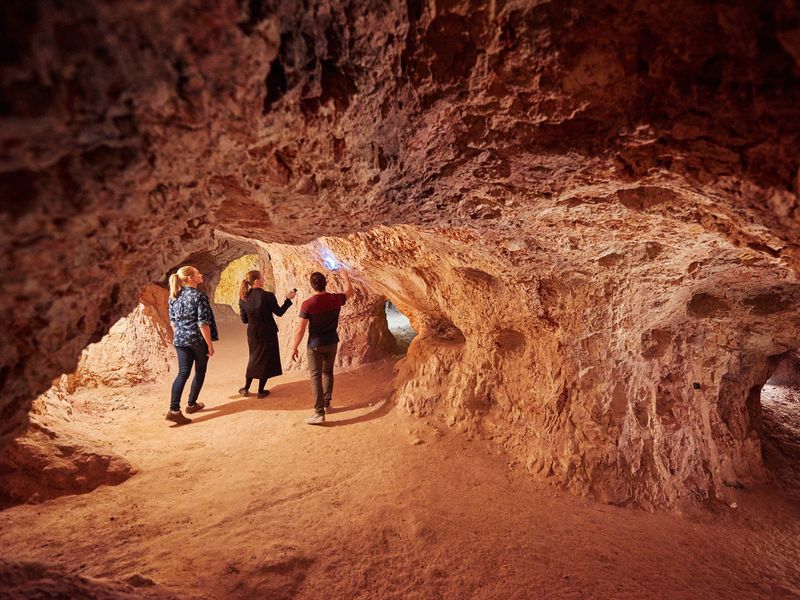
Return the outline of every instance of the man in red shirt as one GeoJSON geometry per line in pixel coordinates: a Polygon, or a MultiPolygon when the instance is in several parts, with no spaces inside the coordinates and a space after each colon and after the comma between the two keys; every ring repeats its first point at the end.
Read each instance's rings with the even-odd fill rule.
{"type": "Polygon", "coordinates": [[[353,294],[353,290],[348,271],[342,267],[341,273],[345,292],[333,294],[326,291],[327,279],[321,272],[313,272],[310,277],[310,283],[315,294],[301,304],[299,316],[300,322],[294,341],[291,360],[298,360],[298,348],[307,328],[309,332],[307,356],[315,404],[315,415],[306,419],[307,424],[325,424],[325,412],[330,412],[334,379],[333,368],[339,340],[337,331],[340,309],[353,294]]]}

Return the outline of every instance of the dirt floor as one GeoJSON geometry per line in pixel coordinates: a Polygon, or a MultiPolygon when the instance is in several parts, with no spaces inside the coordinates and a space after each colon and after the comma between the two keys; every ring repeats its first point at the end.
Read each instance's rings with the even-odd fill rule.
{"type": "Polygon", "coordinates": [[[532,479],[489,444],[468,440],[435,424],[407,415],[384,401],[390,394],[394,363],[388,361],[336,376],[335,407],[326,427],[307,426],[302,419],[311,414],[310,387],[303,374],[289,374],[270,382],[271,395],[263,400],[238,397],[246,351],[241,328],[225,335],[211,364],[202,399],[208,406],[189,426],[176,428],[164,421],[170,381],[130,390],[86,390],[75,395],[75,415],[86,433],[132,461],[140,471],[123,484],[35,505],[19,505],[0,513],[0,597],[57,597],[55,590],[71,590],[61,597],[300,598],[498,598],[637,598],[800,598],[800,501],[774,488],[742,490],[736,509],[717,503],[683,506],[678,512],[654,514],[593,503],[532,479]]]}

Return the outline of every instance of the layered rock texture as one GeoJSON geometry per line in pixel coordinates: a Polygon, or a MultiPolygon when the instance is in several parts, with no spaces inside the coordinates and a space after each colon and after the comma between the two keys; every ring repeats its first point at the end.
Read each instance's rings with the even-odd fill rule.
{"type": "MultiPolygon", "coordinates": [[[[735,487],[763,480],[758,392],[780,359],[798,346],[800,239],[798,148],[800,141],[800,12],[794,2],[727,3],[574,2],[261,2],[79,2],[57,10],[46,2],[3,4],[4,47],[0,75],[1,302],[8,319],[0,340],[0,433],[7,437],[24,427],[32,399],[57,375],[73,371],[82,350],[134,308],[141,290],[179,264],[206,259],[218,275],[229,262],[265,244],[286,273],[306,270],[302,249],[287,248],[318,238],[350,264],[359,279],[360,310],[377,322],[377,300],[388,297],[409,317],[418,334],[397,376],[397,401],[412,412],[439,416],[468,434],[492,437],[535,474],[609,502],[666,507],[682,497],[729,497],[735,487]]],[[[351,332],[365,354],[381,344],[381,334],[351,332]]],[[[291,282],[276,276],[278,294],[291,282]]]]}
{"type": "Polygon", "coordinates": [[[98,343],[89,345],[81,354],[76,371],[68,377],[68,388],[108,386],[113,387],[123,387],[156,381],[164,374],[169,372],[173,360],[172,335],[168,312],[168,291],[160,286],[150,284],[145,287],[134,311],[113,325],[107,334],[98,343]]]}

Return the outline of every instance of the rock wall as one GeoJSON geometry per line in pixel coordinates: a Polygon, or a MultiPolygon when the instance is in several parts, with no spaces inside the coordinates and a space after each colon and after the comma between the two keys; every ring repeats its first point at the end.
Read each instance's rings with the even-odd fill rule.
{"type": "Polygon", "coordinates": [[[33,402],[29,424],[9,441],[0,455],[0,503],[40,501],[62,495],[87,492],[101,485],[117,485],[136,472],[129,462],[88,438],[72,426],[72,410],[69,395],[81,387],[125,387],[157,381],[167,373],[175,362],[167,308],[168,290],[156,285],[148,285],[141,293],[138,304],[131,314],[119,320],[99,342],[90,345],[82,352],[75,372],[59,377],[50,389],[33,402]]]}
{"type": "MultiPolygon", "coordinates": [[[[300,344],[299,361],[289,362],[294,338],[297,329],[299,312],[302,302],[314,294],[309,281],[310,274],[315,271],[322,271],[328,276],[328,292],[342,292],[343,286],[339,276],[324,269],[321,264],[320,253],[323,242],[300,246],[272,244],[265,245],[272,259],[275,292],[280,303],[287,291],[294,288],[298,289],[298,295],[293,305],[282,318],[278,319],[281,354],[286,370],[307,369],[306,346],[308,333],[300,344]]],[[[388,329],[384,307],[385,297],[373,292],[363,281],[354,281],[354,295],[341,310],[338,330],[340,341],[335,363],[336,367],[355,367],[390,356],[396,342],[388,329]]]]}
{"type": "Polygon", "coordinates": [[[800,387],[800,354],[793,352],[781,358],[769,381],[773,385],[793,387],[800,387]]]}
{"type": "Polygon", "coordinates": [[[265,278],[265,286],[272,291],[274,283],[271,279],[271,269],[265,269],[258,255],[254,254],[249,254],[233,261],[223,270],[213,296],[213,302],[218,305],[226,303],[238,315],[240,311],[239,304],[240,285],[246,274],[252,270],[261,270],[265,278]]]}
{"type": "Polygon", "coordinates": [[[701,235],[692,227],[662,224],[664,235],[641,239],[635,234],[639,213],[621,205],[590,211],[599,220],[601,210],[612,225],[574,223],[567,231],[558,219],[541,218],[538,230],[496,249],[481,248],[479,234],[455,229],[428,231],[413,227],[381,228],[344,239],[324,240],[337,254],[353,264],[369,287],[396,302],[418,332],[398,375],[396,400],[413,413],[435,416],[466,433],[494,439],[533,474],[550,479],[576,492],[617,504],[650,507],[670,505],[680,498],[712,496],[730,500],[735,488],[765,481],[760,443],[759,392],[785,351],[797,344],[795,333],[800,325],[800,286],[780,261],[737,250],[717,235],[701,235]]]}
{"type": "Polygon", "coordinates": [[[800,267],[800,114],[800,14],[793,2],[732,3],[619,1],[562,3],[340,0],[105,3],[91,0],[57,8],[46,2],[3,4],[5,51],[0,68],[0,306],[10,318],[0,333],[0,436],[7,440],[25,426],[30,403],[58,374],[74,371],[81,352],[135,307],[139,291],[189,259],[210,258],[218,274],[250,244],[304,244],[320,236],[336,236],[374,294],[391,298],[419,330],[399,380],[399,401],[413,411],[435,413],[467,431],[497,439],[534,472],[611,502],[665,505],[682,496],[724,495],[731,485],[759,479],[758,416],[752,400],[776,356],[797,347],[796,276],[800,267]]]}
{"type": "Polygon", "coordinates": [[[115,323],[104,337],[97,343],[89,345],[82,353],[76,371],[68,377],[68,387],[72,390],[82,387],[123,387],[156,381],[173,368],[175,361],[172,343],[172,330],[169,323],[168,304],[169,291],[159,286],[151,284],[145,287],[140,296],[139,303],[132,313],[115,323]]]}

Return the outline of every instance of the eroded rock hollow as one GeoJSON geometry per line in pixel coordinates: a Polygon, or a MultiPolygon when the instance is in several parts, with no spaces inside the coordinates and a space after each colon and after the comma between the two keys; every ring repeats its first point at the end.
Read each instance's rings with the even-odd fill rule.
{"type": "Polygon", "coordinates": [[[170,269],[188,261],[213,271],[215,288],[229,262],[251,253],[270,260],[278,293],[307,275],[315,244],[325,244],[354,269],[359,291],[347,333],[353,365],[391,351],[381,307],[387,297],[409,317],[418,334],[397,374],[395,399],[403,407],[497,442],[536,476],[550,478],[576,492],[619,504],[667,507],[682,497],[729,497],[736,487],[764,481],[758,393],[779,362],[798,346],[800,295],[799,121],[800,17],[795,3],[613,2],[213,2],[102,3],[4,2],[0,190],[3,257],[0,302],[7,320],[0,337],[0,431],[6,446],[26,428],[32,400],[60,374],[74,372],[84,348],[134,309],[146,285],[163,282],[170,269]]]}

